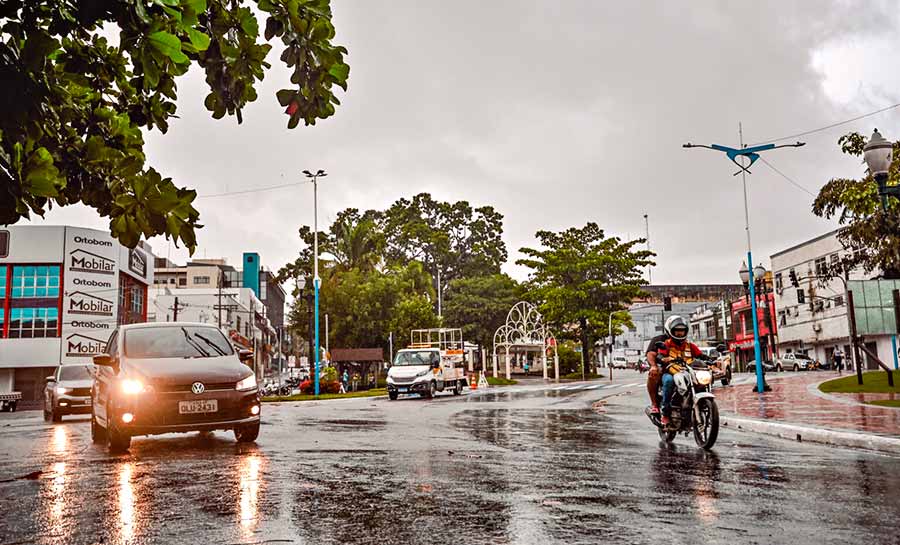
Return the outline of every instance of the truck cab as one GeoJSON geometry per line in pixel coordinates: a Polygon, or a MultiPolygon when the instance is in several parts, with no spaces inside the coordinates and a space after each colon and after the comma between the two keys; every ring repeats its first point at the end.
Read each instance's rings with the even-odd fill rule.
{"type": "Polygon", "coordinates": [[[439,392],[450,390],[455,395],[460,395],[464,387],[468,386],[465,374],[466,362],[464,346],[460,329],[440,328],[439,329],[413,330],[411,336],[413,340],[409,347],[398,351],[388,371],[387,384],[389,399],[396,400],[400,394],[417,394],[426,398],[432,398],[439,392]]]}

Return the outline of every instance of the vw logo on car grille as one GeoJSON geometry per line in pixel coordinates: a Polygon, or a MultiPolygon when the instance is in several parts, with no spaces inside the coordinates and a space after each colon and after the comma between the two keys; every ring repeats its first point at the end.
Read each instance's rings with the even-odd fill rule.
{"type": "Polygon", "coordinates": [[[194,394],[201,394],[205,391],[205,387],[203,383],[199,382],[196,382],[192,384],[191,389],[194,394]]]}

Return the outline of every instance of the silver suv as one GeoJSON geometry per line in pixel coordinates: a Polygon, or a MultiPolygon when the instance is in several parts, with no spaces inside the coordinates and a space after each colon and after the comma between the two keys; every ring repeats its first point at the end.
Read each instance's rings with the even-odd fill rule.
{"type": "Polygon", "coordinates": [[[59,422],[64,415],[75,414],[91,414],[91,389],[93,381],[92,365],[73,364],[58,367],[53,375],[46,377],[43,412],[45,421],[59,422]]]}

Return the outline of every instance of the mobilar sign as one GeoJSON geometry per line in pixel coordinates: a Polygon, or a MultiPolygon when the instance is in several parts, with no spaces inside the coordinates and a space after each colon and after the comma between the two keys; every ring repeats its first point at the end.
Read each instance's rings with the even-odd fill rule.
{"type": "Polygon", "coordinates": [[[116,274],[116,263],[114,259],[110,259],[82,249],[78,249],[69,253],[69,270],[76,272],[94,273],[112,275],[116,274]]]}
{"type": "Polygon", "coordinates": [[[107,339],[99,339],[85,335],[76,333],[67,336],[64,341],[65,345],[65,356],[69,357],[84,358],[91,357],[96,354],[104,352],[107,343],[107,339]]]}
{"type": "Polygon", "coordinates": [[[70,314],[112,317],[115,311],[115,306],[114,302],[104,298],[79,291],[68,293],[68,303],[67,307],[70,314]]]}

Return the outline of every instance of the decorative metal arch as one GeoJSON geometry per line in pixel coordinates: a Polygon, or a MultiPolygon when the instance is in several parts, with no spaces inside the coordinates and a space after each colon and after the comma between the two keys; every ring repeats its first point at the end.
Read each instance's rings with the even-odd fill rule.
{"type": "Polygon", "coordinates": [[[511,308],[507,316],[506,323],[496,330],[493,341],[493,371],[494,377],[498,377],[498,366],[497,357],[498,349],[504,349],[506,361],[506,378],[509,379],[511,374],[509,352],[509,348],[541,349],[542,359],[544,378],[547,379],[547,348],[552,347],[554,351],[554,365],[556,372],[556,378],[558,382],[558,355],[556,351],[556,343],[547,341],[553,336],[548,335],[548,330],[539,311],[534,304],[524,301],[520,301],[511,308]]]}

